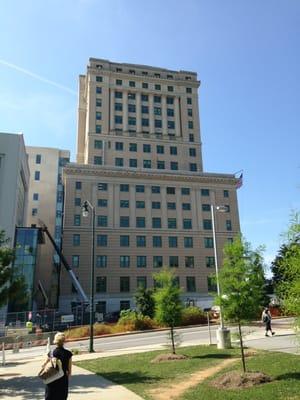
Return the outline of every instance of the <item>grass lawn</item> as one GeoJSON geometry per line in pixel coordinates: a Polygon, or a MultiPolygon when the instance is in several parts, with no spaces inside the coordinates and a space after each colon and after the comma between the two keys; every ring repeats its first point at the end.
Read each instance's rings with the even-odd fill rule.
{"type": "MultiPolygon", "coordinates": [[[[190,359],[153,364],[149,362],[158,354],[166,353],[168,351],[159,351],[113,357],[77,362],[76,364],[119,384],[123,385],[147,400],[153,399],[148,393],[151,389],[174,384],[174,382],[184,381],[193,372],[213,366],[228,358],[239,356],[240,349],[218,350],[213,346],[194,346],[179,348],[177,353],[187,355],[190,359]]],[[[264,400],[269,398],[273,400],[293,400],[300,399],[300,361],[299,356],[280,353],[261,352],[251,358],[247,358],[246,363],[248,371],[261,371],[276,379],[272,382],[251,388],[231,391],[217,389],[208,385],[210,380],[227,371],[234,369],[242,370],[240,360],[218,374],[202,382],[197,386],[187,391],[181,396],[179,400],[195,400],[199,399],[220,400],[232,400],[239,399],[264,400]]]]}

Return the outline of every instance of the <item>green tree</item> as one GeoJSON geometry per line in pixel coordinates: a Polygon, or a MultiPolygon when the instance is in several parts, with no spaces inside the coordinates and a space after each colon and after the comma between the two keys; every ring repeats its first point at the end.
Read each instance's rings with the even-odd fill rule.
{"type": "Polygon", "coordinates": [[[7,303],[8,299],[17,305],[17,309],[27,303],[27,287],[24,280],[23,276],[15,277],[13,276],[13,272],[11,264],[14,258],[14,250],[8,246],[8,239],[5,238],[5,232],[0,230],[0,306],[1,306],[7,303]]]}
{"type": "Polygon", "coordinates": [[[168,268],[164,268],[161,272],[154,274],[154,278],[157,288],[154,293],[155,305],[155,317],[157,321],[169,327],[172,347],[172,353],[176,354],[175,348],[175,344],[174,327],[180,323],[182,314],[183,306],[182,302],[180,298],[181,290],[177,285],[174,273],[168,268]]]}
{"type": "Polygon", "coordinates": [[[138,311],[145,316],[152,318],[154,317],[155,309],[155,303],[153,295],[153,290],[141,287],[136,291],[135,296],[135,300],[138,311]]]}
{"type": "Polygon", "coordinates": [[[244,349],[241,326],[245,323],[257,318],[265,301],[265,282],[263,266],[262,248],[252,251],[250,245],[240,237],[236,237],[233,243],[228,243],[224,249],[224,259],[223,266],[219,274],[219,279],[221,291],[221,295],[217,299],[216,303],[220,305],[225,319],[238,325],[238,330],[240,343],[243,371],[246,372],[244,349]]]}

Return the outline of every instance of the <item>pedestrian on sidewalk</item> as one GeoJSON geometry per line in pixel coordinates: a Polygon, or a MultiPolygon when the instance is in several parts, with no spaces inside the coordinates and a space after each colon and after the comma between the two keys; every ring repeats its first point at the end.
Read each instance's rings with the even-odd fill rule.
{"type": "Polygon", "coordinates": [[[263,310],[262,317],[262,321],[265,325],[265,336],[269,336],[268,333],[268,331],[270,331],[272,336],[276,333],[272,331],[271,322],[271,320],[272,318],[268,307],[267,307],[263,310]]]}
{"type": "MultiPolygon", "coordinates": [[[[53,357],[60,359],[62,364],[62,368],[64,372],[64,376],[57,380],[47,385],[46,384],[45,396],[45,400],[66,400],[68,396],[68,386],[69,376],[71,375],[72,363],[71,359],[72,357],[72,353],[64,348],[65,336],[63,333],[58,332],[54,338],[54,343],[57,347],[53,351],[53,357]]],[[[47,355],[50,356],[50,354],[47,355]]]]}

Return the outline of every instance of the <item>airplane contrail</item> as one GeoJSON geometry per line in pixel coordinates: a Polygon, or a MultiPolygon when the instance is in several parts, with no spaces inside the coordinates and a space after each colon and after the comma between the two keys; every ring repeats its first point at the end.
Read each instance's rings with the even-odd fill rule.
{"type": "Polygon", "coordinates": [[[33,78],[49,84],[58,88],[66,91],[72,94],[77,95],[77,92],[67,87],[56,82],[43,77],[30,71],[16,65],[0,59],[0,64],[1,64],[8,67],[23,73],[33,78]]]}

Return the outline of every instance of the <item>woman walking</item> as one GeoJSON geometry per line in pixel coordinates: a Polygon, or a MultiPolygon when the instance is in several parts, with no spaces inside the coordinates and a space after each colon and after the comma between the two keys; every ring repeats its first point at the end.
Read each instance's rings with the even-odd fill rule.
{"type": "Polygon", "coordinates": [[[57,347],[53,351],[53,356],[61,360],[63,372],[64,372],[64,376],[61,378],[47,385],[46,386],[45,396],[45,400],[66,400],[68,396],[68,381],[71,374],[72,364],[71,357],[72,359],[72,353],[64,348],[65,336],[63,333],[58,332],[54,338],[54,343],[57,347]]]}
{"type": "Polygon", "coordinates": [[[265,325],[265,336],[269,336],[268,333],[268,331],[270,331],[272,336],[276,333],[272,331],[271,324],[271,315],[269,309],[266,307],[263,312],[262,315],[262,321],[265,325]]]}

